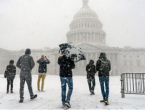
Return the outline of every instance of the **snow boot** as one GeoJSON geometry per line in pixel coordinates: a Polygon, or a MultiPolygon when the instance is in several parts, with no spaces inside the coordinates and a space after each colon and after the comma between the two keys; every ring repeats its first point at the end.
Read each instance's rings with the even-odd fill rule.
{"type": "Polygon", "coordinates": [[[32,96],[31,97],[32,100],[36,98],[37,98],[37,94],[36,94],[32,96]]]}
{"type": "Polygon", "coordinates": [[[107,101],[103,102],[106,104],[104,105],[109,105],[109,102],[107,101]]]}
{"type": "Polygon", "coordinates": [[[92,95],[95,95],[94,91],[92,89],[92,95]]]}
{"type": "Polygon", "coordinates": [[[109,105],[108,99],[105,99],[105,103],[104,101],[105,105],[109,105]]]}
{"type": "Polygon", "coordinates": [[[92,90],[90,95],[95,95],[94,91],[92,90]]]}
{"type": "Polygon", "coordinates": [[[20,98],[19,103],[23,103],[24,97],[22,98],[20,98]]]}
{"type": "Polygon", "coordinates": [[[20,100],[19,103],[23,103],[23,100],[20,100]]]}
{"type": "Polygon", "coordinates": [[[65,104],[66,107],[71,108],[70,102],[68,101],[66,101],[65,104]]]}
{"type": "Polygon", "coordinates": [[[13,93],[13,90],[11,90],[11,93],[13,93]]]}
{"type": "Polygon", "coordinates": [[[100,102],[106,102],[104,100],[100,100],[100,102]]]}

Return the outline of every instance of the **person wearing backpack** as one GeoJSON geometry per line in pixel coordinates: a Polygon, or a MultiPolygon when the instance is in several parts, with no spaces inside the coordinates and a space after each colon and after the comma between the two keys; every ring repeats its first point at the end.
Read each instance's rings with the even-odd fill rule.
{"type": "Polygon", "coordinates": [[[99,80],[101,88],[102,96],[103,96],[103,100],[99,101],[101,102],[104,102],[106,104],[104,105],[109,105],[108,99],[109,95],[109,72],[111,69],[111,64],[109,60],[107,58],[105,53],[100,53],[100,55],[99,59],[96,64],[96,69],[98,72],[99,80]],[[105,87],[104,86],[105,83],[105,87]],[[105,88],[105,90],[103,89],[105,88]]]}
{"type": "Polygon", "coordinates": [[[11,93],[13,93],[13,83],[16,73],[16,68],[14,64],[14,60],[10,60],[9,64],[6,69],[4,75],[5,78],[7,78],[7,95],[9,92],[9,85],[11,85],[11,93]]]}
{"type": "Polygon", "coordinates": [[[94,94],[95,84],[95,77],[96,69],[94,63],[94,61],[92,60],[90,60],[89,64],[86,66],[87,76],[88,83],[90,92],[91,94],[89,95],[94,95],[95,93],[94,94]]]}

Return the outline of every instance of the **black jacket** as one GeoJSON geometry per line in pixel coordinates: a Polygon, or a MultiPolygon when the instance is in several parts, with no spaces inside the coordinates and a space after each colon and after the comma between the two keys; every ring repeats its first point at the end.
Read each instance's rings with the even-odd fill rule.
{"type": "Polygon", "coordinates": [[[89,61],[91,62],[86,66],[87,75],[87,79],[91,79],[89,78],[94,79],[95,77],[96,69],[94,64],[94,60],[93,62],[89,61]]]}
{"type": "Polygon", "coordinates": [[[11,64],[7,66],[4,74],[4,77],[8,79],[14,79],[16,74],[16,67],[12,64],[11,64]]]}
{"type": "Polygon", "coordinates": [[[66,56],[62,56],[58,58],[58,63],[60,66],[60,70],[59,71],[60,77],[72,77],[73,76],[72,73],[72,69],[76,68],[75,67],[74,61],[72,61],[72,60],[65,57],[66,56]]]}
{"type": "Polygon", "coordinates": [[[110,61],[106,58],[99,58],[99,59],[96,64],[96,69],[98,72],[98,76],[100,77],[104,76],[103,77],[109,76],[109,72],[111,69],[111,65],[110,61]],[[102,68],[103,66],[102,67],[103,62],[106,66],[104,69],[102,68]]]}
{"type": "Polygon", "coordinates": [[[47,64],[51,63],[50,62],[48,59],[44,60],[45,59],[40,59],[36,62],[40,64],[39,65],[38,72],[41,73],[46,73],[47,71],[47,64]]]}
{"type": "Polygon", "coordinates": [[[21,56],[18,60],[16,66],[22,70],[20,71],[27,72],[32,72],[30,71],[34,68],[35,64],[32,56],[30,56],[29,50],[26,50],[25,53],[25,55],[21,56]]]}

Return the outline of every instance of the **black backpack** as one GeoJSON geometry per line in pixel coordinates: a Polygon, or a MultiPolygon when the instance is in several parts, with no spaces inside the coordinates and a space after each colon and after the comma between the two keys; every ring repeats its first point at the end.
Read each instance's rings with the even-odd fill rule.
{"type": "Polygon", "coordinates": [[[99,70],[104,73],[105,72],[109,72],[110,70],[110,61],[108,60],[104,60],[100,59],[101,63],[100,65],[100,69],[99,70]]]}

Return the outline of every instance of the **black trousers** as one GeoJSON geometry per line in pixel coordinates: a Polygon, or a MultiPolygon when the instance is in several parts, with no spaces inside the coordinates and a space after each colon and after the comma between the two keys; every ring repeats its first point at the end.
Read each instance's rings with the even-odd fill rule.
{"type": "Polygon", "coordinates": [[[11,90],[13,90],[13,80],[15,79],[7,79],[7,90],[9,90],[9,86],[11,85],[11,90]]]}

